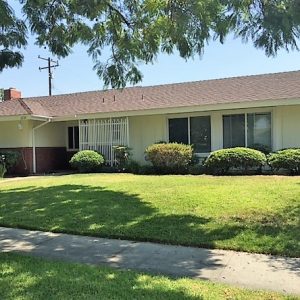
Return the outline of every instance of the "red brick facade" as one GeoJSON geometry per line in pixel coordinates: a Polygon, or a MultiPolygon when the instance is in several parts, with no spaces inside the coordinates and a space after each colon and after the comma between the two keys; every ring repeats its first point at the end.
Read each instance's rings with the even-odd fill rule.
{"type": "MultiPolygon", "coordinates": [[[[37,173],[47,173],[60,170],[65,170],[69,168],[69,153],[67,152],[65,147],[36,147],[36,161],[37,173]]],[[[33,173],[32,161],[33,151],[31,147],[24,147],[22,148],[10,148],[0,149],[0,150],[5,150],[18,151],[20,154],[20,160],[16,167],[9,171],[10,174],[27,175],[33,173]]]]}

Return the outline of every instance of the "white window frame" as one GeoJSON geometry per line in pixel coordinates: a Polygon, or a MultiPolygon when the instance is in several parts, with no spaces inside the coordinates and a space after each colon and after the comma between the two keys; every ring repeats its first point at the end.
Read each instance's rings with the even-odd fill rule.
{"type": "MultiPolygon", "coordinates": [[[[75,127],[78,127],[79,130],[79,126],[77,125],[67,125],[66,128],[66,137],[67,151],[71,151],[69,152],[75,151],[79,151],[79,148],[69,148],[69,128],[72,128],[73,138],[73,146],[75,146],[75,127]]],[[[79,140],[79,137],[78,138],[79,140]]]]}
{"type": "Polygon", "coordinates": [[[244,115],[245,125],[245,147],[248,147],[248,117],[247,119],[248,114],[270,114],[271,118],[271,149],[273,149],[273,115],[272,111],[268,111],[256,111],[238,112],[222,114],[222,147],[224,150],[224,121],[223,117],[225,116],[238,115],[244,115]]]}

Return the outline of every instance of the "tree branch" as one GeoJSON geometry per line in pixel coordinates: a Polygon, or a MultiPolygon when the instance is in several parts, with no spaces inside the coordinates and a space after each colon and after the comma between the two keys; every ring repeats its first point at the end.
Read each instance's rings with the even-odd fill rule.
{"type": "Polygon", "coordinates": [[[131,28],[132,26],[132,25],[127,19],[120,11],[120,10],[115,7],[109,3],[106,3],[110,10],[115,12],[115,14],[116,12],[118,16],[121,17],[121,18],[126,25],[131,28]]]}

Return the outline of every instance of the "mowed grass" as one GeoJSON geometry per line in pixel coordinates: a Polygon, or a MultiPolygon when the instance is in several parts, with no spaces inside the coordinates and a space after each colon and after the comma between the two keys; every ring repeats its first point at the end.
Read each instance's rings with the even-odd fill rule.
{"type": "Polygon", "coordinates": [[[251,300],[266,299],[274,300],[285,299],[297,299],[296,296],[286,296],[271,292],[257,291],[252,291],[204,281],[188,279],[173,279],[161,276],[152,276],[141,273],[130,271],[122,271],[104,267],[99,267],[70,263],[56,262],[6,253],[0,255],[0,299],[31,299],[120,299],[124,300],[143,299],[187,299],[191,300],[196,299],[247,299],[251,300]]]}
{"type": "Polygon", "coordinates": [[[17,227],[96,236],[129,239],[214,248],[231,249],[251,252],[266,253],[300,257],[300,177],[267,176],[223,177],[201,176],[140,176],[128,174],[89,174],[85,175],[72,175],[49,177],[39,177],[17,181],[1,181],[0,186],[0,226],[17,227]]]}

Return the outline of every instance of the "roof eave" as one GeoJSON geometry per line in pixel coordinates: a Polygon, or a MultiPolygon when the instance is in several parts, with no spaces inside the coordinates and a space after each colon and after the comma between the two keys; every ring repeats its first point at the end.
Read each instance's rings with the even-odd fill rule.
{"type": "Polygon", "coordinates": [[[0,122],[3,121],[11,121],[28,120],[45,121],[50,120],[48,119],[52,120],[53,118],[48,116],[34,115],[26,115],[22,114],[24,115],[16,115],[0,116],[0,122]]]}
{"type": "Polygon", "coordinates": [[[123,111],[105,112],[89,113],[73,115],[52,117],[52,122],[59,121],[67,121],[83,119],[98,118],[121,117],[139,116],[148,115],[168,114],[183,113],[188,113],[197,111],[200,112],[221,110],[244,109],[248,108],[271,107],[277,106],[296,105],[300,105],[300,98],[296,99],[286,99],[254,101],[241,102],[227,103],[220,103],[203,105],[199,105],[176,107],[150,109],[137,110],[123,111]]]}
{"type": "Polygon", "coordinates": [[[22,114],[24,115],[12,115],[0,116],[0,122],[5,121],[15,121],[24,120],[28,120],[30,119],[30,115],[26,115],[22,114]]]}
{"type": "Polygon", "coordinates": [[[30,118],[31,120],[44,121],[52,120],[54,118],[49,116],[35,115],[30,115],[30,118]]]}

